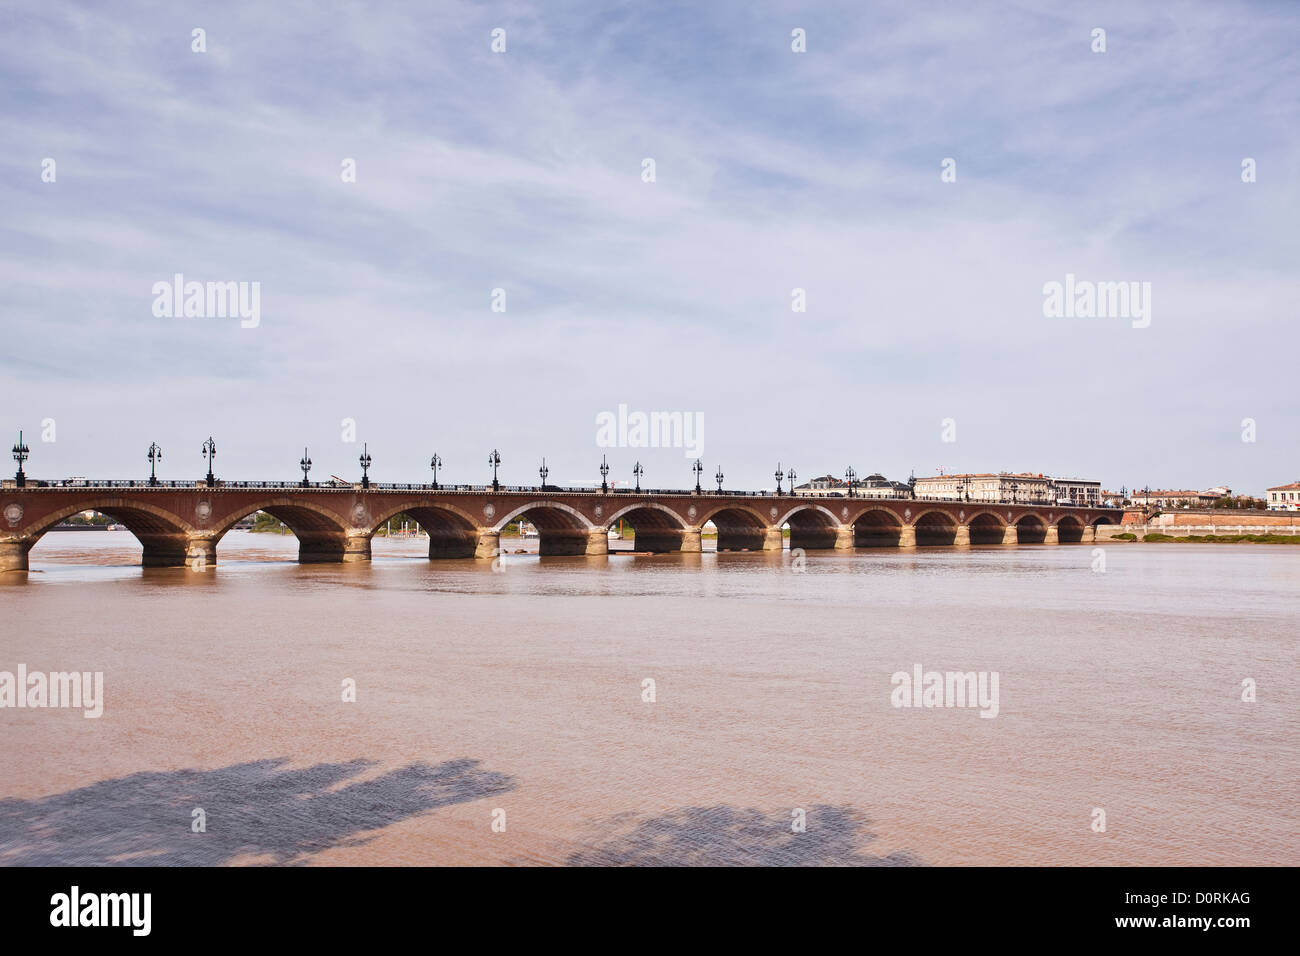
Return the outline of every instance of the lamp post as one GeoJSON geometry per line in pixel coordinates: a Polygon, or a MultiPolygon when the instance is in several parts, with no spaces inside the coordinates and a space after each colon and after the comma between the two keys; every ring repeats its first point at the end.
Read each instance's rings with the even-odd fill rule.
{"type": "Polygon", "coordinates": [[[539,469],[539,475],[541,482],[541,489],[545,489],[547,477],[549,473],[545,458],[543,458],[542,463],[539,469]]]}
{"type": "Polygon", "coordinates": [[[308,457],[307,448],[304,446],[304,455],[300,461],[299,466],[303,473],[303,479],[301,483],[301,487],[305,488],[309,487],[308,474],[312,465],[312,460],[308,457]]]}
{"type": "Polygon", "coordinates": [[[722,484],[724,476],[720,466],[717,469],[715,476],[715,480],[717,483],[717,489],[720,494],[722,490],[722,484]]]}
{"type": "Polygon", "coordinates": [[[609,467],[606,460],[606,456],[602,455],[602,463],[599,469],[602,477],[601,489],[602,493],[608,493],[607,475],[609,471],[609,467]]]}
{"type": "Polygon", "coordinates": [[[787,474],[790,484],[790,493],[792,496],[796,495],[796,485],[797,475],[794,469],[791,468],[787,470],[787,474]]]}
{"type": "Polygon", "coordinates": [[[363,488],[370,488],[370,483],[368,477],[368,468],[370,467],[372,459],[368,452],[368,442],[363,445],[363,454],[359,456],[359,460],[363,473],[362,481],[361,483],[363,488]]]}
{"type": "Polygon", "coordinates": [[[644,470],[639,461],[637,461],[633,470],[636,481],[635,490],[638,494],[640,491],[640,477],[644,474],[644,470]]]}
{"type": "Polygon", "coordinates": [[[16,486],[20,488],[25,487],[25,483],[26,477],[23,468],[23,463],[30,455],[30,450],[23,440],[23,434],[21,430],[20,431],[18,442],[13,446],[12,451],[14,459],[18,465],[18,469],[16,473],[16,486]]]}
{"type": "Polygon", "coordinates": [[[499,486],[497,474],[497,470],[501,462],[501,458],[498,451],[494,449],[489,456],[488,463],[493,467],[493,476],[492,487],[494,492],[499,491],[499,486]]]}
{"type": "Polygon", "coordinates": [[[703,468],[701,461],[697,458],[691,467],[696,477],[696,482],[694,492],[699,495],[702,491],[700,483],[700,478],[702,474],[703,468]]]}
{"type": "Polygon", "coordinates": [[[776,495],[781,497],[782,493],[781,484],[785,476],[779,461],[778,463],[777,469],[774,475],[776,482],[776,495]]]}
{"type": "Polygon", "coordinates": [[[848,497],[854,497],[854,481],[856,477],[856,472],[851,466],[846,469],[846,478],[848,485],[848,497]]]}
{"type": "Polygon", "coordinates": [[[435,452],[430,461],[430,466],[433,472],[433,490],[438,490],[439,487],[437,479],[437,474],[438,468],[442,466],[442,461],[438,454],[435,452]]]}
{"type": "Polygon", "coordinates": [[[969,476],[963,476],[963,493],[964,501],[969,503],[970,499],[969,494],[969,483],[970,481],[969,476]]]}
{"type": "Polygon", "coordinates": [[[1010,486],[1012,498],[1012,503],[1015,504],[1017,503],[1017,493],[1019,485],[1016,481],[1010,482],[1010,486]]]}
{"type": "Polygon", "coordinates": [[[148,452],[147,458],[151,466],[151,474],[149,482],[150,486],[156,486],[158,483],[156,476],[156,463],[161,460],[162,456],[161,448],[155,442],[150,445],[148,452]]]}
{"type": "Polygon", "coordinates": [[[206,483],[209,488],[215,487],[215,480],[212,468],[212,461],[216,453],[216,447],[213,439],[211,436],[203,443],[202,450],[202,454],[207,458],[208,469],[206,477],[206,483]]]}

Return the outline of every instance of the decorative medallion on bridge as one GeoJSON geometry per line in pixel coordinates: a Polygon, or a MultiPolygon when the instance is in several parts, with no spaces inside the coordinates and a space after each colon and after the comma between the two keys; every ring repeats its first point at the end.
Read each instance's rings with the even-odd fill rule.
{"type": "Polygon", "coordinates": [[[959,523],[964,525],[965,521],[965,514],[964,509],[959,509],[959,523]]]}
{"type": "Polygon", "coordinates": [[[911,512],[910,507],[906,507],[904,513],[904,518],[906,523],[910,523],[911,519],[911,512]]]}
{"type": "Polygon", "coordinates": [[[694,519],[697,514],[697,510],[696,506],[692,504],[688,508],[687,514],[689,518],[694,519]]]}
{"type": "Polygon", "coordinates": [[[770,508],[770,516],[775,519],[777,517],[778,511],[777,507],[774,506],[770,508]]]}
{"type": "Polygon", "coordinates": [[[603,506],[597,503],[594,507],[594,513],[597,518],[601,517],[603,514],[603,506]]]}
{"type": "Polygon", "coordinates": [[[212,509],[210,502],[205,499],[201,499],[196,506],[196,514],[200,522],[206,522],[211,515],[212,509]]]}
{"type": "Polygon", "coordinates": [[[847,519],[849,512],[847,505],[842,507],[841,514],[843,519],[847,519]]]}
{"type": "Polygon", "coordinates": [[[1008,522],[1010,522],[1012,518],[1012,513],[1009,509],[1007,513],[1007,518],[1008,522]]]}
{"type": "Polygon", "coordinates": [[[357,527],[363,527],[368,524],[368,512],[364,503],[359,502],[354,505],[352,512],[353,524],[357,527]]]}
{"type": "Polygon", "coordinates": [[[21,504],[16,502],[8,505],[4,510],[4,515],[10,526],[11,527],[16,527],[24,514],[24,509],[21,504]]]}
{"type": "Polygon", "coordinates": [[[485,517],[490,520],[494,517],[496,510],[493,504],[488,503],[484,505],[482,510],[485,517]]]}

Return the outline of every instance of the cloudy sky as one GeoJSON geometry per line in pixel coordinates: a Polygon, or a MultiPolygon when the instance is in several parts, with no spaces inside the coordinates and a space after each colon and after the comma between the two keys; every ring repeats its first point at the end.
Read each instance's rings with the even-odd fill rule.
{"type": "Polygon", "coordinates": [[[164,447],[163,478],[202,476],[201,441],[214,435],[223,477],[294,479],[304,444],[317,464],[312,477],[357,476],[360,441],[368,442],[376,481],[427,481],[429,455],[439,452],[449,481],[489,480],[488,452],[501,449],[503,482],[532,483],[543,455],[556,482],[595,480],[602,453],[622,480],[639,459],[653,487],[687,487],[693,479],[684,449],[598,448],[595,419],[603,411],[678,411],[703,417],[706,473],[721,465],[731,487],[768,487],[778,459],[805,478],[825,472],[1027,470],[1142,486],[1262,488],[1300,478],[1297,378],[1300,290],[1300,8],[1290,3],[406,3],[7,3],[0,10],[0,305],[6,345],[0,356],[0,425],[26,431],[36,477],[146,475],[149,442],[164,447]],[[1066,278],[1151,283],[1150,326],[1121,317],[1045,318],[1043,286],[1066,278]],[[155,316],[153,285],[179,273],[192,282],[260,282],[260,320],[155,316]],[[956,160],[956,182],[940,180],[945,158],[956,160]],[[792,30],[806,31],[806,53],[792,51],[792,30]],[[806,312],[791,309],[794,288],[806,290],[806,312]],[[1242,182],[1244,158],[1254,159],[1257,182],[1242,182]],[[343,419],[355,420],[357,445],[344,441],[343,419]],[[1106,52],[1094,52],[1093,29],[1105,29],[1106,52]],[[493,312],[493,289],[505,289],[505,312],[493,312]]]}

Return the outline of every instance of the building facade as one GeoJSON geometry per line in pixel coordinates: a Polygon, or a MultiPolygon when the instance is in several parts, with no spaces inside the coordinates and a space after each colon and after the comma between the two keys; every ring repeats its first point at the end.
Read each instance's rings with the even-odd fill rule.
{"type": "Polygon", "coordinates": [[[1300,510],[1300,481],[1287,484],[1267,489],[1267,509],[1272,510],[1282,510],[1293,511],[1300,510]]]}
{"type": "MultiPolygon", "coordinates": [[[[971,473],[916,478],[915,491],[917,499],[1033,503],[1049,503],[1055,501],[1052,479],[1040,474],[1020,473],[971,473]]],[[[1098,481],[1095,488],[1101,489],[1098,481]]]]}
{"type": "Polygon", "coordinates": [[[1134,506],[1149,508],[1170,509],[1196,509],[1213,508],[1218,500],[1223,497],[1230,489],[1215,488],[1205,491],[1181,490],[1134,489],[1130,494],[1130,500],[1134,506]]]}

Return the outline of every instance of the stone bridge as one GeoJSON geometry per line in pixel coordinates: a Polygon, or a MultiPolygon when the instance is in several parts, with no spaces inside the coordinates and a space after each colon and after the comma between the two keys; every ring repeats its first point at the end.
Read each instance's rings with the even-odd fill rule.
{"type": "Polygon", "coordinates": [[[53,526],[87,509],[111,516],[142,542],[144,567],[182,566],[194,562],[215,563],[221,537],[243,518],[263,510],[283,522],[298,536],[300,562],[369,561],[372,535],[391,518],[406,513],[429,534],[429,558],[489,558],[498,554],[501,529],[518,517],[537,526],[541,555],[596,555],[608,553],[608,529],[621,521],[633,528],[637,552],[700,552],[703,527],[710,521],[717,529],[717,550],[779,550],[784,546],[783,527],[790,527],[790,548],[831,549],[1093,542],[1097,524],[1119,524],[1122,514],[1118,510],[1033,504],[778,495],[768,492],[706,492],[467,487],[319,484],[305,487],[287,482],[168,483],[152,486],[142,482],[41,483],[29,480],[24,488],[9,479],[0,490],[0,571],[26,570],[30,548],[53,526]]]}

